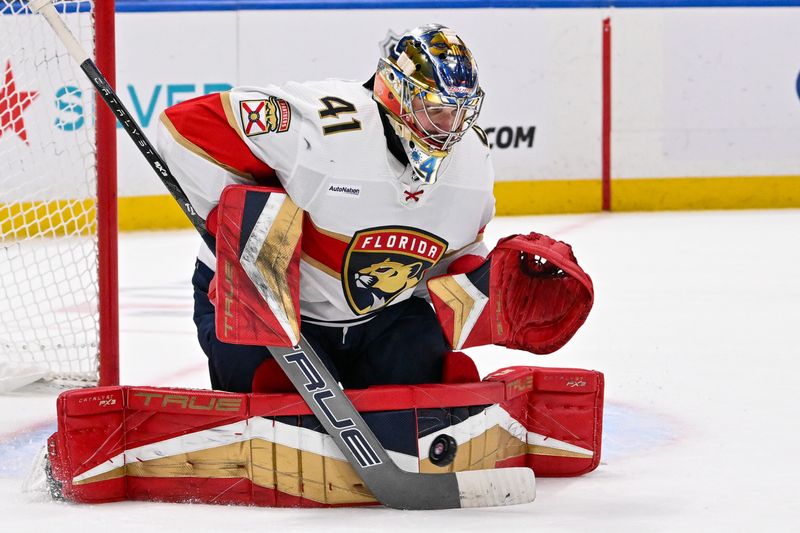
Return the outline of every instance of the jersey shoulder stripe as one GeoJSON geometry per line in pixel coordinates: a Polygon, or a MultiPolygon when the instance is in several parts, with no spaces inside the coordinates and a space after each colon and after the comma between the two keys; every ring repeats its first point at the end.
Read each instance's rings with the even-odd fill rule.
{"type": "Polygon", "coordinates": [[[240,136],[238,126],[233,118],[228,93],[215,93],[188,100],[170,107],[163,112],[160,119],[175,140],[186,149],[238,176],[250,179],[261,185],[278,185],[273,169],[254,155],[240,136]]]}

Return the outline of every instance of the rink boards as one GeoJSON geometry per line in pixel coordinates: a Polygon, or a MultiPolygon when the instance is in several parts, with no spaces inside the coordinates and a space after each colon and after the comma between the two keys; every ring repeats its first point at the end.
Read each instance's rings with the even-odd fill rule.
{"type": "MultiPolygon", "coordinates": [[[[278,84],[286,81],[327,78],[367,79],[387,46],[402,32],[427,21],[442,22],[456,29],[476,55],[486,99],[480,123],[487,132],[497,172],[498,214],[600,211],[604,164],[610,179],[610,207],[615,210],[800,207],[800,155],[795,148],[800,129],[800,62],[793,53],[800,12],[793,2],[772,2],[789,7],[704,7],[698,2],[658,2],[654,8],[640,8],[648,2],[616,2],[627,9],[607,9],[612,2],[589,2],[593,7],[574,9],[580,2],[446,2],[433,10],[430,2],[393,2],[378,10],[375,2],[144,2],[117,0],[117,90],[151,138],[160,112],[168,105],[232,86],[278,84]],[[604,46],[603,19],[608,19],[611,36],[604,46]],[[610,117],[609,127],[603,127],[603,116],[610,117]],[[603,71],[610,77],[604,91],[603,71]],[[603,143],[611,145],[604,158],[603,143]]],[[[119,159],[120,224],[123,229],[185,226],[182,216],[120,128],[119,159]]],[[[32,122],[27,137],[32,144],[39,135],[53,135],[55,144],[89,126],[81,111],[92,107],[91,95],[55,87],[52,94],[42,94],[24,112],[34,115],[49,106],[51,132],[40,131],[48,121],[32,122]]],[[[7,130],[0,144],[23,142],[7,130]]],[[[45,201],[64,200],[60,197],[35,199],[45,201]]],[[[38,87],[17,87],[30,92],[38,87]]]]}

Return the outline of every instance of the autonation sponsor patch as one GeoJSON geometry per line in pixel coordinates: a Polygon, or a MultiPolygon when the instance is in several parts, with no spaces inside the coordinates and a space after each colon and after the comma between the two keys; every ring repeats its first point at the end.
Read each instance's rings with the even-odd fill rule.
{"type": "Polygon", "coordinates": [[[352,185],[331,184],[328,186],[327,195],[331,196],[350,197],[355,198],[359,196],[361,191],[361,187],[352,185]]]}

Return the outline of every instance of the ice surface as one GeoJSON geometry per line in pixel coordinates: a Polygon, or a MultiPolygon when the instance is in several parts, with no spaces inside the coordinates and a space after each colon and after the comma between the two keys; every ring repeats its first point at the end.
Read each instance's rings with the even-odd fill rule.
{"type": "MultiPolygon", "coordinates": [[[[800,446],[800,417],[796,416],[794,379],[800,370],[800,210],[719,212],[607,214],[498,218],[486,230],[490,247],[501,236],[535,230],[571,243],[579,260],[595,282],[596,304],[585,326],[564,349],[544,357],[492,347],[470,350],[483,375],[509,364],[591,368],[603,371],[607,379],[603,459],[597,471],[579,478],[538,480],[538,497],[534,503],[517,507],[405,513],[382,508],[326,509],[273,509],[129,502],[92,506],[30,501],[19,489],[37,449],[54,429],[54,393],[35,389],[0,396],[0,521],[2,531],[114,532],[291,531],[537,531],[795,531],[800,515],[797,493],[800,471],[791,456],[800,446]]],[[[128,384],[208,387],[204,358],[194,338],[190,281],[198,239],[193,232],[123,234],[120,243],[122,382],[128,384]]]]}

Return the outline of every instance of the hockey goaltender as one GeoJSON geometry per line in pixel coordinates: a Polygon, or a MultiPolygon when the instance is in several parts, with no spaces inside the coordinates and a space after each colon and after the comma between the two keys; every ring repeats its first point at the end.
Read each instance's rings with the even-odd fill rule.
{"type": "Polygon", "coordinates": [[[593,370],[529,367],[505,367],[480,380],[475,364],[461,349],[490,343],[543,355],[562,347],[585,321],[593,302],[593,286],[566,244],[536,233],[505,237],[490,253],[481,238],[494,213],[493,169],[486,137],[477,124],[483,100],[475,59],[463,42],[451,29],[431,23],[404,34],[367,83],[335,80],[236,89],[189,100],[168,108],[161,116],[158,150],[210,235],[201,247],[193,280],[198,338],[207,358],[213,391],[124,386],[71,391],[58,399],[58,430],[48,442],[48,470],[54,494],[76,502],[105,502],[125,499],[309,507],[384,503],[405,508],[421,508],[417,501],[387,498],[384,487],[411,493],[412,482],[391,484],[376,474],[389,462],[397,479],[435,473],[458,484],[454,500],[444,501],[425,495],[433,508],[518,503],[533,500],[532,475],[516,479],[500,499],[464,498],[479,482],[468,471],[511,472],[527,466],[538,476],[575,476],[595,469],[600,457],[604,376],[593,370]]]}

